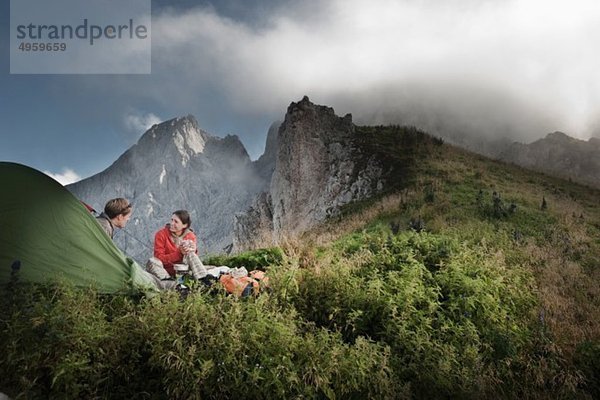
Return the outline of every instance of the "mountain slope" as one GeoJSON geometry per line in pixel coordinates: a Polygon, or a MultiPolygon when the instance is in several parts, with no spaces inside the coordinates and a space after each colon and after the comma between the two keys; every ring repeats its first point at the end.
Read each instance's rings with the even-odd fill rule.
{"type": "Polygon", "coordinates": [[[398,127],[356,127],[384,160],[384,168],[396,163],[412,172],[400,176],[394,189],[343,207],[340,213],[283,246],[299,265],[299,293],[293,304],[301,317],[326,329],[340,332],[349,343],[363,336],[391,347],[393,369],[401,376],[400,381],[411,385],[412,398],[514,398],[520,396],[531,398],[595,398],[599,393],[597,361],[600,351],[600,191],[502,162],[424,138],[416,140],[423,151],[414,151],[415,141],[405,139],[407,132],[398,127]]]}
{"type": "MultiPolygon", "coordinates": [[[[245,301],[202,289],[183,300],[175,293],[164,293],[150,300],[110,298],[53,286],[45,290],[10,290],[0,310],[0,343],[7,353],[0,355],[0,383],[11,396],[25,395],[81,397],[129,397],[140,392],[178,397],[245,398],[250,393],[259,398],[547,399],[551,398],[594,399],[600,396],[600,190],[480,156],[446,144],[409,126],[353,127],[326,109],[306,103],[292,115],[311,117],[297,122],[292,117],[278,130],[292,148],[316,148],[323,159],[330,160],[325,143],[349,140],[356,156],[349,171],[362,172],[374,155],[382,187],[368,196],[337,203],[338,208],[324,216],[311,210],[323,198],[338,199],[339,191],[320,192],[325,184],[316,171],[288,171],[281,165],[273,167],[283,177],[271,180],[270,189],[278,190],[279,182],[306,202],[288,215],[281,227],[303,214],[312,220],[296,237],[280,237],[280,247],[208,259],[206,263],[266,269],[271,289],[245,301]],[[333,123],[328,129],[308,136],[296,127],[322,118],[333,123]],[[218,381],[244,384],[210,384],[218,381]]],[[[274,231],[274,203],[263,189],[254,203],[263,205],[242,217],[260,222],[268,234],[274,231]]],[[[295,198],[278,192],[283,205],[294,204],[295,198]]],[[[227,148],[239,148],[231,138],[227,148]]]]}

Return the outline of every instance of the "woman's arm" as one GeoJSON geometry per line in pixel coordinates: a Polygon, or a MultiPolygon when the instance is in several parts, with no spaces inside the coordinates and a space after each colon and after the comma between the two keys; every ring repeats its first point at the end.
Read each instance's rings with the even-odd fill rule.
{"type": "Polygon", "coordinates": [[[191,246],[187,248],[185,252],[182,249],[182,253],[187,254],[191,252],[192,253],[198,253],[197,248],[197,242],[195,234],[192,232],[188,232],[183,238],[183,240],[190,242],[191,242],[191,246]]]}

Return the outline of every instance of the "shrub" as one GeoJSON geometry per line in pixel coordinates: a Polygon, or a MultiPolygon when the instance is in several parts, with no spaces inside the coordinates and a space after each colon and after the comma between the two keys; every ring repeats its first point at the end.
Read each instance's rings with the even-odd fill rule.
{"type": "Polygon", "coordinates": [[[162,294],[151,299],[132,299],[120,295],[103,297],[91,290],[80,290],[64,285],[48,287],[31,286],[19,296],[1,291],[3,306],[0,316],[1,345],[4,351],[0,357],[0,389],[12,396],[63,398],[267,398],[390,398],[394,385],[387,346],[359,338],[352,344],[345,343],[337,333],[317,328],[300,320],[292,309],[280,307],[278,302],[267,295],[242,301],[235,297],[194,293],[182,302],[176,292],[162,294]]]}
{"type": "Polygon", "coordinates": [[[218,255],[207,257],[204,262],[208,265],[226,265],[230,267],[244,267],[249,271],[257,269],[264,270],[268,267],[274,265],[282,265],[283,261],[283,253],[280,248],[268,248],[266,249],[262,249],[240,253],[240,254],[232,256],[218,255]]]}
{"type": "Polygon", "coordinates": [[[419,397],[435,397],[443,393],[456,396],[484,393],[495,381],[492,371],[500,364],[521,354],[526,345],[530,332],[528,321],[534,302],[530,286],[530,276],[521,271],[507,269],[501,257],[489,253],[485,248],[462,245],[445,236],[424,233],[404,232],[394,237],[382,231],[363,235],[363,244],[357,250],[358,236],[354,235],[342,241],[341,248],[348,246],[355,255],[363,252],[359,262],[351,263],[346,259],[326,268],[304,271],[294,303],[303,317],[333,331],[339,331],[349,344],[361,337],[366,337],[391,347],[391,363],[399,381],[408,384],[419,397]]]}
{"type": "Polygon", "coordinates": [[[11,393],[10,389],[16,388],[32,397],[57,397],[69,392],[70,397],[94,397],[98,395],[97,382],[102,382],[111,368],[107,352],[111,338],[110,328],[100,307],[98,294],[92,289],[85,292],[61,285],[48,287],[24,286],[14,288],[16,293],[3,292],[3,306],[0,330],[0,347],[4,350],[0,362],[0,377],[1,387],[11,393]]]}

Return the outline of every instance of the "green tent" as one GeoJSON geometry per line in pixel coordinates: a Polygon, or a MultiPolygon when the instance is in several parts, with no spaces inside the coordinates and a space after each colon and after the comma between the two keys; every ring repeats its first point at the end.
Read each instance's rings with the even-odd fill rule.
{"type": "Polygon", "coordinates": [[[68,281],[79,287],[95,286],[100,292],[109,293],[134,289],[157,289],[152,279],[142,268],[118,249],[83,204],[64,187],[48,176],[27,166],[0,161],[0,291],[10,279],[13,269],[20,265],[17,274],[19,281],[36,282],[47,282],[58,279],[68,281]]]}

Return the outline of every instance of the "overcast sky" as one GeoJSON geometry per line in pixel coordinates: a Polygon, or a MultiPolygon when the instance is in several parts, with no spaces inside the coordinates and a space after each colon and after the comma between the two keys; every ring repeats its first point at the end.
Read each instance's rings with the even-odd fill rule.
{"type": "Polygon", "coordinates": [[[262,153],[267,130],[273,120],[282,119],[288,104],[308,95],[313,102],[332,106],[338,114],[352,113],[356,123],[409,123],[432,130],[450,127],[489,137],[506,136],[514,140],[531,141],[557,129],[583,139],[600,135],[600,51],[600,3],[596,0],[446,0],[379,0],[283,1],[235,0],[194,2],[161,0],[152,2],[152,75],[9,75],[9,1],[3,2],[0,10],[2,62],[0,81],[0,159],[23,163],[70,180],[89,176],[106,168],[156,122],[187,114],[195,115],[203,129],[215,135],[238,134],[254,159],[262,153]]]}

